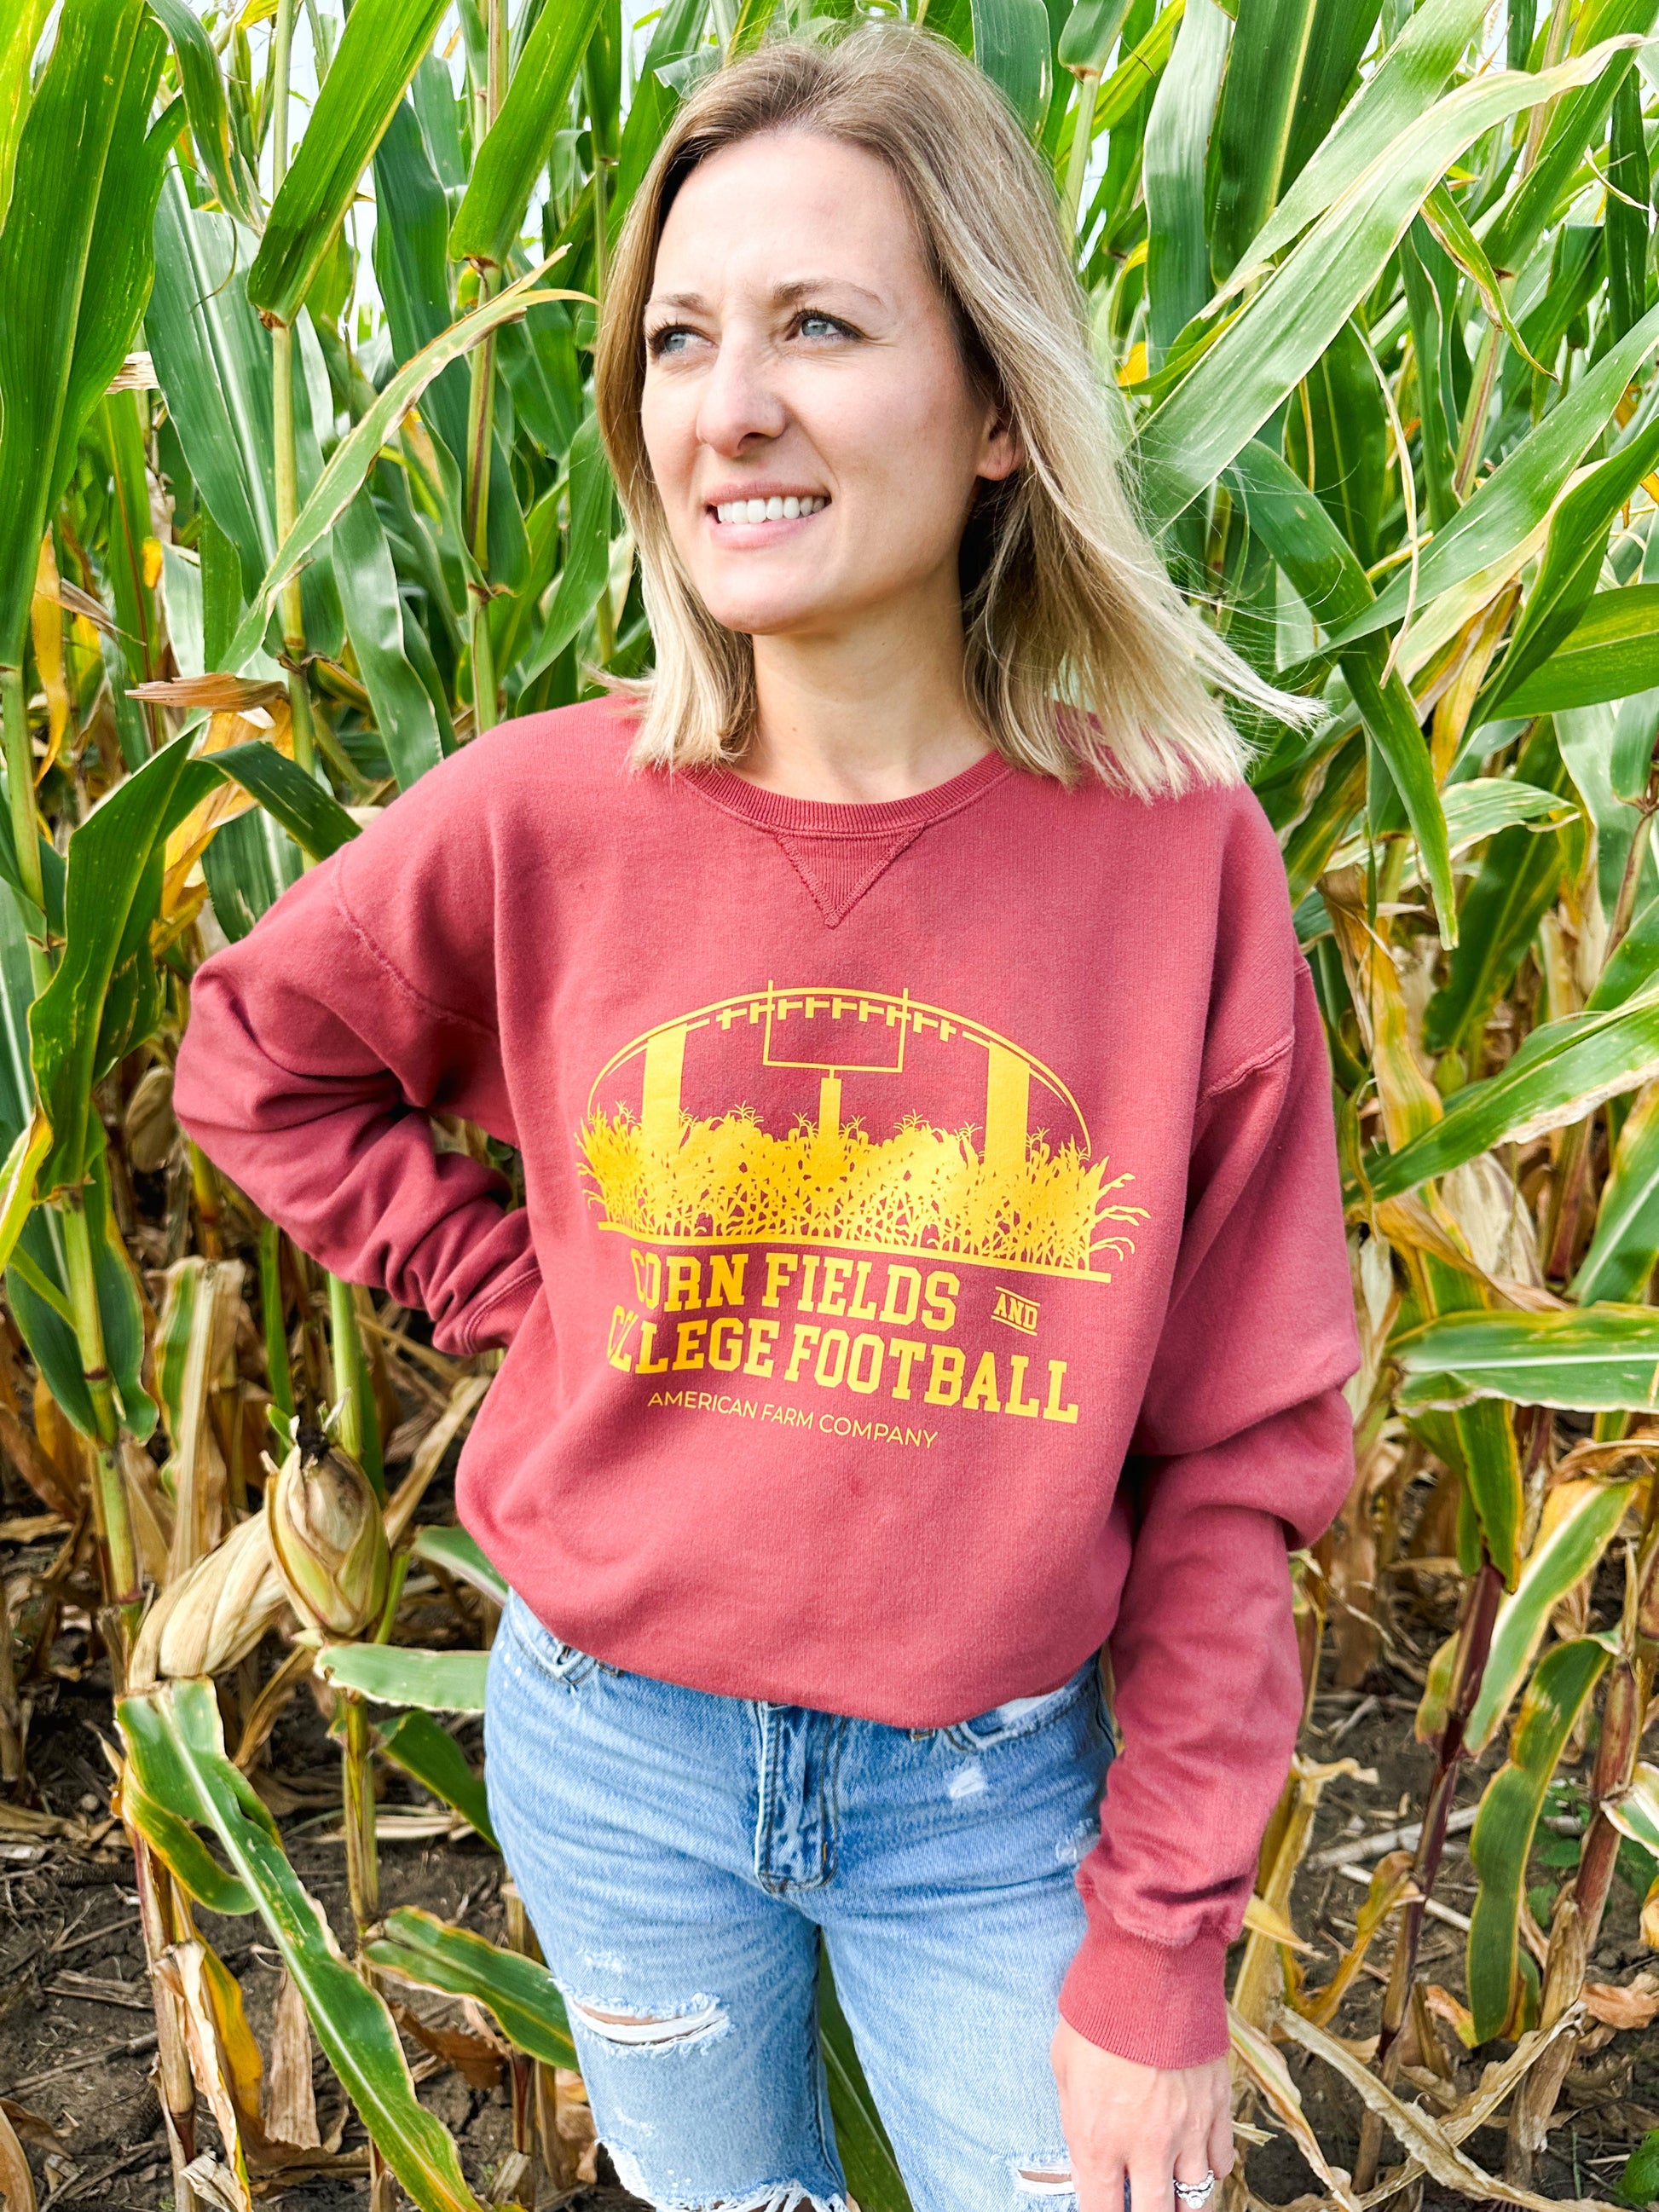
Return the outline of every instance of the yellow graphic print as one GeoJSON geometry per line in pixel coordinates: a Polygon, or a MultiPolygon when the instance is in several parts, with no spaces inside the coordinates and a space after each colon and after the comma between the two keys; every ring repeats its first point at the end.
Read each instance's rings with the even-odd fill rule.
{"type": "Polygon", "coordinates": [[[1092,1160],[1085,1117],[1060,1079],[1026,1051],[981,1024],[900,994],[823,987],[784,990],[770,985],[666,1023],[632,1041],[599,1072],[576,1139],[604,1227],[655,1243],[804,1243],[886,1252],[950,1255],[969,1262],[1109,1281],[1110,1262],[1133,1249],[1130,1231],[1146,1212],[1116,1197],[1131,1176],[1107,1176],[1107,1160],[1092,1160]],[[817,1072],[819,1112],[781,1134],[767,1130],[748,1104],[697,1119],[681,1105],[687,1043],[698,1031],[751,1030],[763,1066],[817,1072]],[[859,1105],[878,1109],[905,1076],[907,1045],[923,1036],[984,1058],[984,1122],[947,1131],[907,1110],[887,1136],[872,1138],[842,1094],[850,1085],[859,1105]],[[1032,1122],[1034,1092],[1064,1109],[1079,1133],[1055,1145],[1032,1122]],[[612,1077],[638,1063],[641,1106],[601,1103],[612,1077]]]}

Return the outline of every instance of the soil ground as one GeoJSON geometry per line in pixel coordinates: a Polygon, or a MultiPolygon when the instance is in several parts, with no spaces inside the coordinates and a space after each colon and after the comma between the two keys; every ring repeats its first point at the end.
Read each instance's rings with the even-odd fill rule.
{"type": "MultiPolygon", "coordinates": [[[[0,2097],[26,2140],[42,2208],[94,2206],[100,2212],[167,2212],[173,2191],[151,2069],[155,2045],[130,1862],[118,1826],[95,1837],[108,1805],[111,1713],[106,1675],[82,1631],[59,1638],[51,1678],[37,1684],[27,1753],[39,1808],[87,1820],[96,1839],[86,1844],[0,1843],[0,2097]]],[[[1412,1818],[1422,1802],[1431,1761],[1411,1732],[1418,1689],[1406,1674],[1378,1668],[1359,1690],[1321,1694],[1302,1747],[1310,1759],[1352,1759],[1359,1771],[1326,1785],[1308,1856],[1412,1818]]],[[[1552,2197],[1610,2197],[1631,2149],[1659,2120],[1659,2027],[1608,2035],[1575,2068],[1534,2186],[1552,2197]]],[[[293,1863],[343,1938],[349,1934],[343,1848],[338,1840],[337,1756],[313,1699],[301,1691],[276,1729],[260,1782],[276,1800],[293,1863]]],[[[500,1862],[479,1840],[441,1838],[382,1842],[382,1905],[418,1905],[496,1939],[504,1933],[500,1862]]],[[[507,2087],[477,2089],[410,2044],[424,2100],[454,2134],[469,2181],[486,2193],[511,2145],[507,2087]]],[[[1360,1884],[1304,1863],[1291,1916],[1317,1954],[1306,1962],[1310,1983],[1322,1983],[1352,1936],[1360,1884]]],[[[1352,2168],[1359,2112],[1354,2094],[1317,2059],[1284,2045],[1313,2126],[1333,2163],[1352,2168]]],[[[260,1922],[201,1917],[202,1931],[242,1980],[255,2033],[267,2032],[279,1975],[260,1922]]],[[[1635,1892],[1616,1879],[1591,1978],[1616,1984],[1657,1961],[1639,1943],[1635,1892]]],[[[1278,2133],[1248,2155],[1250,2192],[1269,2205],[1317,2197],[1318,2184],[1288,2138],[1278,2133]]],[[[272,2192],[288,2212],[340,2212],[368,2191],[362,2172],[337,2172],[272,2192]]],[[[1463,1936],[1455,1928],[1431,1919],[1422,1955],[1428,1979],[1462,1995],[1463,1936]]],[[[1385,1943],[1333,2023],[1349,2039],[1376,2030],[1385,1943]]],[[[319,2056],[313,2072],[321,2133],[343,2117],[343,2151],[362,2150],[362,2133],[319,2056]]],[[[1464,1835],[1450,1843],[1436,1899],[1466,1914],[1474,1894],[1464,1835]]],[[[600,2166],[598,2180],[556,2202],[580,2212],[614,2212],[634,2204],[600,2166]]],[[[1448,2036],[1441,2063],[1467,2090],[1504,2045],[1467,2054],[1448,2036]]],[[[1484,2130],[1464,2147],[1490,2172],[1504,2171],[1502,2130],[1484,2130]]],[[[1502,1753],[1502,1741],[1463,1776],[1458,1804],[1472,1806],[1502,1753]]],[[[418,1792],[390,1777],[382,1809],[418,1805],[418,1792]]],[[[1468,2203],[1429,2186],[1428,2207],[1468,2203]]],[[[460,1739],[476,1761],[481,1751],[474,1723],[460,1739]]],[[[427,1517],[443,1517],[441,1497],[432,1496],[427,1517]]],[[[216,2140],[204,2112],[202,2142],[216,2140]]]]}

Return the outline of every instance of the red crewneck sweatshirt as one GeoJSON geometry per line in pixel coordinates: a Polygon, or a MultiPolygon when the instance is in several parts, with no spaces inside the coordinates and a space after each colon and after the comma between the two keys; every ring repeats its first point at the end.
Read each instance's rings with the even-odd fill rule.
{"type": "Polygon", "coordinates": [[[1122,1753],[1110,1768],[1099,1842],[1078,1870],[1089,1927],[1060,2008],[1085,2038],[1144,2063],[1188,2065],[1226,2049],[1222,1973],[1300,1719],[1287,1547],[1312,1541],[1350,1487],[1352,1425],[1340,1386],[1358,1366],[1325,1042],[1272,827],[1247,789],[1208,789],[1149,804],[1092,781],[1072,791],[989,757],[927,793],[870,805],[781,798],[724,770],[629,771],[626,714],[607,702],[503,725],[434,770],[198,973],[174,1097],[185,1127],[252,1199],[325,1266],[431,1314],[440,1348],[510,1347],[462,1452],[457,1498],[464,1524],[555,1633],[605,1661],[674,1683],[923,1728],[1053,1687],[1108,1640],[1122,1753]],[[429,1113],[461,1115],[522,1152],[526,1203],[504,1212],[500,1178],[431,1139],[429,1113]]]}

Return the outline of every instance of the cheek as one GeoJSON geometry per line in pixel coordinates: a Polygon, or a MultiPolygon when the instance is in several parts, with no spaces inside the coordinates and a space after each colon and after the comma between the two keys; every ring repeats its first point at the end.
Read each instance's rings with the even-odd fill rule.
{"type": "Polygon", "coordinates": [[[641,428],[653,477],[662,495],[672,506],[676,492],[684,492],[689,479],[696,442],[691,430],[692,414],[682,395],[665,382],[647,377],[641,403],[641,428]]]}

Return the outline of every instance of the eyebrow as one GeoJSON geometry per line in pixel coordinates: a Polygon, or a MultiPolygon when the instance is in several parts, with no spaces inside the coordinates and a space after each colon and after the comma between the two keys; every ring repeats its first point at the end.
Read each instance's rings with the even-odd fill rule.
{"type": "MultiPolygon", "coordinates": [[[[775,287],[770,297],[775,305],[793,305],[811,295],[835,289],[853,293],[878,307],[884,305],[878,295],[848,278],[829,276],[795,279],[775,287]]],[[[704,295],[693,292],[654,295],[645,303],[649,309],[672,308],[694,312],[708,310],[708,303],[704,295]]]]}

